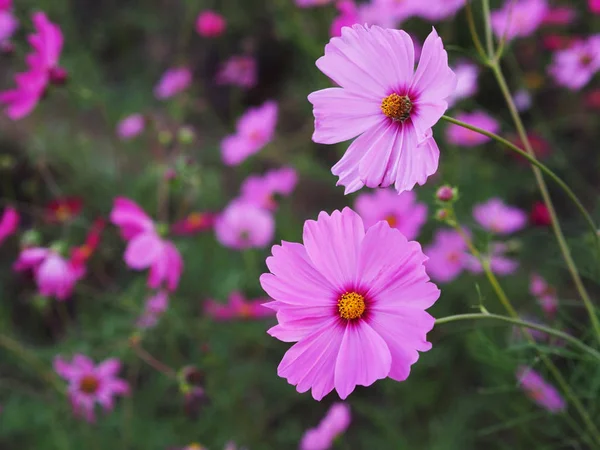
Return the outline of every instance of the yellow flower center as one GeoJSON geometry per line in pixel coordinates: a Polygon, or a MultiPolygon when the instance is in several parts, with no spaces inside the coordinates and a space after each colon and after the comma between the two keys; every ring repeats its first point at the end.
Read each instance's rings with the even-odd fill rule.
{"type": "Polygon", "coordinates": [[[93,394],[97,392],[99,385],[99,380],[93,375],[85,375],[80,381],[79,389],[83,392],[87,394],[93,394]]]}
{"type": "Polygon", "coordinates": [[[365,310],[365,302],[363,296],[355,292],[347,292],[342,295],[338,301],[338,311],[341,318],[349,320],[357,319],[361,317],[365,310]]]}
{"type": "Polygon", "coordinates": [[[397,218],[393,215],[391,215],[391,214],[387,216],[385,220],[386,220],[391,228],[395,228],[397,226],[398,222],[397,218]]]}
{"type": "Polygon", "coordinates": [[[395,93],[393,93],[382,100],[380,108],[385,115],[395,121],[399,121],[403,122],[409,118],[413,105],[408,96],[401,96],[395,93]]]}

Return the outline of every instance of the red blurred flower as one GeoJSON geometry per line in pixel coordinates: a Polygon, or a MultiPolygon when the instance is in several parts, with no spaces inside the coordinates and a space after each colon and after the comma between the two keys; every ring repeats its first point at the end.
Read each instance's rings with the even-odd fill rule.
{"type": "Polygon", "coordinates": [[[84,244],[80,246],[72,248],[70,258],[71,265],[77,273],[78,277],[83,276],[85,272],[85,264],[99,245],[101,234],[105,226],[105,220],[102,218],[97,218],[94,222],[87,236],[84,244]]]}
{"type": "Polygon", "coordinates": [[[554,51],[569,48],[575,40],[575,37],[553,33],[545,35],[542,39],[544,47],[550,51],[554,51]]]}
{"type": "Polygon", "coordinates": [[[600,110],[600,90],[599,88],[589,91],[586,95],[585,101],[587,106],[593,109],[597,109],[600,110]]]}
{"type": "Polygon", "coordinates": [[[533,225],[542,227],[543,226],[551,226],[552,220],[549,211],[545,204],[542,202],[538,201],[533,204],[530,214],[530,220],[533,225]]]}
{"type": "MultiPolygon", "coordinates": [[[[536,158],[541,160],[546,158],[550,154],[551,150],[549,143],[544,139],[540,136],[534,133],[528,133],[528,139],[534,151],[536,158]]],[[[525,147],[520,138],[516,135],[508,136],[508,140],[525,151],[525,147]]],[[[515,152],[510,153],[519,161],[525,164],[529,164],[528,160],[523,157],[515,152]]]]}
{"type": "Polygon", "coordinates": [[[83,206],[83,201],[80,197],[76,197],[64,197],[52,200],[45,208],[45,216],[47,221],[51,223],[63,223],[68,221],[79,215],[83,206]]]}
{"type": "Polygon", "coordinates": [[[213,226],[215,218],[215,214],[208,212],[193,212],[183,219],[173,224],[171,230],[174,235],[193,235],[211,229],[213,226]]]}

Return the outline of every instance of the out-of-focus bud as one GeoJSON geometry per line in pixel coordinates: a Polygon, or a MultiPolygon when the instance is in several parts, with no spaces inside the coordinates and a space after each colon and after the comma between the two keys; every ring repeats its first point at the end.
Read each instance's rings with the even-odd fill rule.
{"type": "Polygon", "coordinates": [[[21,241],[21,246],[24,248],[38,246],[41,241],[40,233],[37,230],[31,229],[26,231],[22,234],[21,241]]]}
{"type": "Polygon", "coordinates": [[[446,209],[439,209],[438,211],[437,209],[435,216],[436,220],[444,222],[448,220],[450,216],[450,214],[448,210],[446,209]]]}
{"type": "Polygon", "coordinates": [[[551,216],[549,210],[543,202],[535,202],[532,207],[530,215],[530,220],[533,225],[542,227],[546,226],[550,226],[552,222],[551,216]]]}
{"type": "Polygon", "coordinates": [[[458,198],[458,193],[457,189],[452,187],[448,185],[444,185],[437,190],[435,195],[437,200],[444,203],[454,201],[458,198]]]}
{"type": "Polygon", "coordinates": [[[156,230],[159,235],[159,236],[164,237],[168,234],[169,230],[169,225],[167,224],[158,222],[157,224],[156,222],[156,230]]]}
{"type": "Polygon", "coordinates": [[[189,145],[193,143],[195,139],[196,136],[194,130],[189,126],[184,126],[180,128],[179,129],[177,135],[178,142],[185,145],[189,145]]]}
{"type": "Polygon", "coordinates": [[[68,78],[68,72],[64,68],[58,67],[54,67],[56,68],[51,69],[49,75],[50,82],[54,85],[58,86],[62,86],[67,82],[68,78]]]}
{"type": "Polygon", "coordinates": [[[194,366],[186,366],[181,369],[181,375],[182,379],[186,384],[199,387],[203,385],[204,381],[204,372],[203,372],[194,366]]]}

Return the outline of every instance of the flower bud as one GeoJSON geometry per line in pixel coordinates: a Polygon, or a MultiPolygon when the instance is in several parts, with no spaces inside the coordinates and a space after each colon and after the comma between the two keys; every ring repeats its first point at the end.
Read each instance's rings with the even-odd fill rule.
{"type": "Polygon", "coordinates": [[[456,188],[452,188],[451,186],[445,185],[439,188],[436,193],[436,199],[442,202],[449,202],[455,200],[457,196],[457,192],[456,188]]]}

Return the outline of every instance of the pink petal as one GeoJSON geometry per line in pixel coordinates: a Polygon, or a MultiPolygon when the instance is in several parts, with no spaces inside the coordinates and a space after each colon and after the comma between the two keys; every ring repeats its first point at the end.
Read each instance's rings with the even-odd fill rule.
{"type": "Polygon", "coordinates": [[[127,246],[124,257],[126,264],[133,269],[138,270],[145,269],[151,266],[162,254],[164,245],[160,237],[153,232],[144,232],[146,233],[139,234],[131,240],[127,246]]]}
{"type": "Polygon", "coordinates": [[[111,377],[116,375],[120,371],[121,365],[120,361],[116,358],[110,358],[101,363],[96,369],[96,374],[101,378],[111,377]]]}
{"type": "Polygon", "coordinates": [[[404,135],[405,139],[398,163],[397,171],[390,171],[390,173],[395,174],[396,178],[394,187],[399,193],[408,190],[412,190],[416,184],[422,185],[426,183],[428,177],[432,175],[437,171],[439,160],[439,149],[436,142],[432,137],[417,146],[416,143],[416,134],[410,132],[410,128],[407,127],[404,135]]]}
{"type": "Polygon", "coordinates": [[[385,128],[380,126],[377,130],[373,130],[373,134],[369,142],[365,142],[364,153],[359,165],[359,174],[361,181],[369,188],[386,187],[393,183],[394,179],[389,176],[396,165],[398,160],[393,158],[402,147],[404,128],[399,126],[390,120],[385,120],[385,128]],[[386,180],[390,182],[385,183],[386,180]]]}

